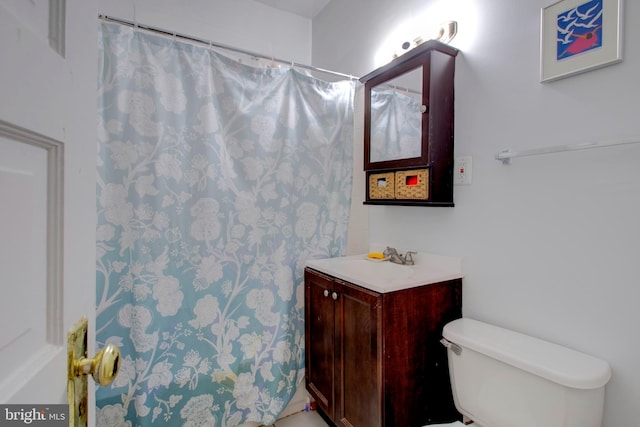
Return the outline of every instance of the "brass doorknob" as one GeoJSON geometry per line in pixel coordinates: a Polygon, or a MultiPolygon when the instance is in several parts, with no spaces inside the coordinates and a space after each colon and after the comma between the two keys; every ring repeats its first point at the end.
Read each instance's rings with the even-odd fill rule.
{"type": "Polygon", "coordinates": [[[102,386],[107,386],[115,379],[118,373],[120,365],[120,351],[118,347],[110,343],[102,349],[92,359],[86,358],[78,359],[73,362],[75,376],[87,375],[91,374],[95,381],[102,386]]]}
{"type": "Polygon", "coordinates": [[[88,319],[83,316],[73,327],[67,336],[67,348],[68,352],[67,363],[67,373],[68,379],[67,394],[69,405],[69,427],[88,427],[88,414],[89,398],[88,375],[91,374],[96,382],[102,386],[107,386],[113,382],[119,372],[121,357],[120,351],[116,345],[107,345],[92,358],[87,358],[88,326],[88,319]]]}

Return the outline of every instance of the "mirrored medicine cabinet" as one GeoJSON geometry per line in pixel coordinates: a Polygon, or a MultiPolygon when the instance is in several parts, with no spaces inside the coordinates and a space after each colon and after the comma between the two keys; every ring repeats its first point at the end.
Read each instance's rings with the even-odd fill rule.
{"type": "Polygon", "coordinates": [[[365,85],[364,166],[367,176],[367,191],[365,204],[382,204],[440,206],[453,206],[453,163],[454,83],[455,60],[458,50],[440,42],[427,41],[389,63],[366,75],[359,80],[365,85]]]}

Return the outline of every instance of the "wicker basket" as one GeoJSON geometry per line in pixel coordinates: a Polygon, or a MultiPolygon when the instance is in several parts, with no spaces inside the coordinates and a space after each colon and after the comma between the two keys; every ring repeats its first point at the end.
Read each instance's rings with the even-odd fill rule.
{"type": "Polygon", "coordinates": [[[377,173],[369,175],[369,199],[395,199],[395,181],[393,172],[389,172],[387,173],[377,173]]]}
{"type": "Polygon", "coordinates": [[[395,187],[396,199],[428,200],[429,196],[428,190],[429,186],[428,178],[429,178],[429,169],[417,169],[415,170],[399,171],[395,173],[395,187]]]}

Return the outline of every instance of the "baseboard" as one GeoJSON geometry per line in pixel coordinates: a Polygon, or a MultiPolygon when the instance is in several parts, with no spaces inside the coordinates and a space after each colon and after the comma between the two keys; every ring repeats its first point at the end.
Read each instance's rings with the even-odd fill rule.
{"type": "Polygon", "coordinates": [[[298,412],[305,410],[307,402],[308,395],[304,386],[304,383],[300,383],[298,387],[289,404],[288,404],[278,418],[283,418],[298,412]]]}
{"type": "MultiPolygon", "coordinates": [[[[307,399],[309,395],[307,393],[303,383],[298,385],[297,389],[292,398],[290,402],[284,409],[282,413],[280,414],[279,419],[281,419],[288,416],[305,410],[307,403],[307,399]]],[[[259,423],[252,422],[242,424],[237,427],[262,427],[259,423]]]]}

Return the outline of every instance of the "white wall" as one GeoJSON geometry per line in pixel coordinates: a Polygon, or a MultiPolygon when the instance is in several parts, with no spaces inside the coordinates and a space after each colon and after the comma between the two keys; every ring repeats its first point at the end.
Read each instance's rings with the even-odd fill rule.
{"type": "Polygon", "coordinates": [[[614,374],[607,388],[604,427],[638,426],[637,405],[640,400],[640,309],[640,223],[640,144],[515,159],[507,166],[493,158],[502,149],[521,149],[634,137],[640,138],[640,83],[640,28],[632,23],[640,22],[640,3],[625,1],[624,62],[548,84],[539,84],[539,11],[553,0],[334,0],[313,22],[313,65],[362,76],[374,69],[373,57],[391,30],[427,9],[435,19],[459,21],[459,34],[452,44],[462,50],[456,61],[455,156],[473,156],[473,184],[455,187],[455,208],[372,206],[368,208],[370,242],[462,257],[465,276],[463,282],[463,315],[493,323],[569,346],[609,361],[614,374]]]}
{"type": "Polygon", "coordinates": [[[142,25],[146,25],[216,42],[221,44],[280,59],[306,64],[310,63],[311,53],[311,20],[272,8],[252,0],[190,0],[186,1],[164,0],[98,0],[99,14],[137,22],[142,25]]]}

